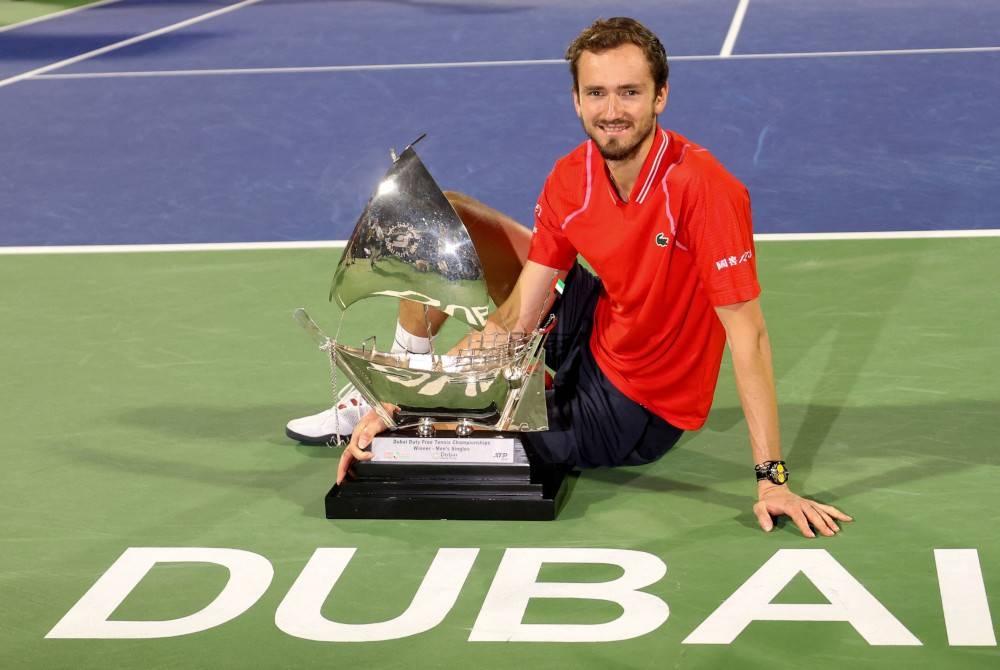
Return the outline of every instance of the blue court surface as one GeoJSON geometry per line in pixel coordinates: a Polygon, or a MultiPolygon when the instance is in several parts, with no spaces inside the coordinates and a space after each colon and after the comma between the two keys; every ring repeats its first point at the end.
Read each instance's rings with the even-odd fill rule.
{"type": "Polygon", "coordinates": [[[0,30],[0,330],[4,341],[0,435],[3,466],[0,586],[4,597],[2,667],[569,667],[701,668],[1000,667],[991,612],[1000,612],[1000,536],[996,531],[1000,359],[994,339],[1000,323],[1000,2],[916,0],[482,0],[113,0],[0,30]],[[442,187],[469,193],[527,224],[548,169],[585,137],[573,111],[564,48],[595,17],[634,15],[662,37],[670,57],[670,100],[660,122],[710,149],[750,189],[792,477],[859,518],[835,539],[806,541],[786,526],[767,537],[753,526],[744,428],[727,368],[707,428],[651,467],[580,474],[560,519],[548,524],[327,521],[320,507],[336,463],[336,450],[295,446],[282,437],[283,421],[329,401],[327,371],[287,316],[300,304],[323,310],[337,243],[347,238],[390,157],[425,132],[419,154],[442,187]],[[223,550],[247,600],[231,620],[152,639],[55,639],[54,627],[120,556],[160,546],[159,562],[113,616],[120,621],[177,621],[206,607],[228,579],[205,548],[223,550]],[[481,548],[464,591],[448,596],[447,577],[469,569],[470,549],[445,558],[436,592],[454,611],[399,620],[439,548],[481,548]],[[512,611],[494,591],[501,574],[514,586],[563,579],[575,595],[529,598],[520,630],[536,638],[476,638],[512,611]],[[328,603],[291,587],[318,549],[358,552],[328,603]],[[742,628],[711,614],[764,564],[786,588],[766,597],[766,574],[741,594],[775,609],[742,628]],[[642,573],[634,602],[582,595],[580,584],[642,573]],[[309,634],[281,604],[312,606],[344,628],[309,634]],[[666,616],[654,599],[669,602],[670,621],[633,636],[609,628],[617,618],[666,616]],[[540,570],[517,583],[515,563],[541,556],[540,570]],[[575,642],[559,636],[574,625],[602,632],[575,642]],[[824,623],[831,602],[860,608],[824,623]],[[361,624],[395,620],[395,633],[361,624]],[[779,613],[797,602],[797,622],[779,613]],[[670,567],[657,578],[656,555],[670,567]]]}
{"type": "Polygon", "coordinates": [[[526,222],[552,161],[580,141],[581,133],[572,109],[563,48],[596,15],[632,14],[663,36],[672,59],[671,98],[662,122],[711,149],[752,191],[758,233],[968,229],[996,228],[999,128],[997,124],[1000,4],[987,2],[815,2],[758,0],[749,4],[729,56],[721,53],[738,4],[730,0],[675,2],[285,2],[215,3],[124,0],[1,33],[0,61],[5,171],[0,186],[1,243],[10,246],[309,240],[344,239],[387,162],[388,152],[427,132],[421,153],[441,185],[470,193],[526,222]]]}

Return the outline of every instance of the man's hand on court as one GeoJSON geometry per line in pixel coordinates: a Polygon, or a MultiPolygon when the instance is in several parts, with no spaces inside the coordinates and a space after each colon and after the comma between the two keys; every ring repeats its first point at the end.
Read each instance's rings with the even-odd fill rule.
{"type": "MultiPolygon", "coordinates": [[[[386,430],[387,426],[374,410],[370,410],[357,425],[352,433],[351,439],[341,456],[338,467],[337,484],[341,484],[348,472],[352,463],[356,460],[371,460],[372,454],[368,448],[376,435],[386,430]]],[[[383,403],[384,407],[391,413],[396,409],[394,405],[383,403]]]]}
{"type": "Polygon", "coordinates": [[[852,521],[852,517],[831,506],[800,497],[785,486],[776,485],[760,489],[758,502],[752,507],[762,529],[770,533],[774,526],[773,517],[784,515],[789,517],[805,537],[816,537],[813,528],[824,536],[834,536],[840,529],[835,520],[852,521]]]}

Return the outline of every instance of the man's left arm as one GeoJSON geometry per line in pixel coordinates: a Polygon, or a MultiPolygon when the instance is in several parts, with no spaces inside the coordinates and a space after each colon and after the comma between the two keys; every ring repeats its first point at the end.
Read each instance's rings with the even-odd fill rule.
{"type": "MultiPolygon", "coordinates": [[[[726,331],[739,395],[747,423],[753,457],[755,464],[782,460],[776,394],[769,337],[758,298],[751,300],[715,308],[726,331]]],[[[766,531],[773,530],[773,516],[787,515],[806,537],[815,537],[814,528],[822,535],[831,536],[840,531],[836,521],[851,521],[851,517],[832,506],[819,503],[796,495],[784,484],[777,484],[765,479],[758,482],[758,500],[753,509],[760,525],[766,531]]]]}

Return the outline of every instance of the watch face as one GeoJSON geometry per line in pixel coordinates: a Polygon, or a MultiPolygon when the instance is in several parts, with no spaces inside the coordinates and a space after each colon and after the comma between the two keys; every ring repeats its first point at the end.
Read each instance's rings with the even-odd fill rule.
{"type": "Polygon", "coordinates": [[[788,472],[784,464],[780,462],[774,464],[771,469],[771,479],[774,483],[783,484],[787,482],[788,476],[788,472]]]}

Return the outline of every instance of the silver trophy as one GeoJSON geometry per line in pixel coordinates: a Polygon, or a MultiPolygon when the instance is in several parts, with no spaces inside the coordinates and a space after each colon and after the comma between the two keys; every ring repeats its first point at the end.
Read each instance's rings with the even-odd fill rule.
{"type": "MultiPolygon", "coordinates": [[[[338,370],[356,388],[389,428],[372,443],[373,460],[356,464],[354,480],[332,488],[326,499],[327,517],[541,519],[554,518],[562,492],[562,473],[527,452],[517,434],[548,429],[544,390],[544,342],[555,321],[551,316],[530,332],[472,336],[470,348],[447,354],[414,354],[379,351],[373,336],[356,348],[329,338],[302,308],[293,316],[328,356],[335,380],[338,370]]],[[[490,310],[482,263],[464,224],[411,145],[394,158],[358,220],[335,271],[330,292],[346,319],[349,307],[364,299],[379,297],[413,301],[439,310],[481,332],[490,310]]]]}

